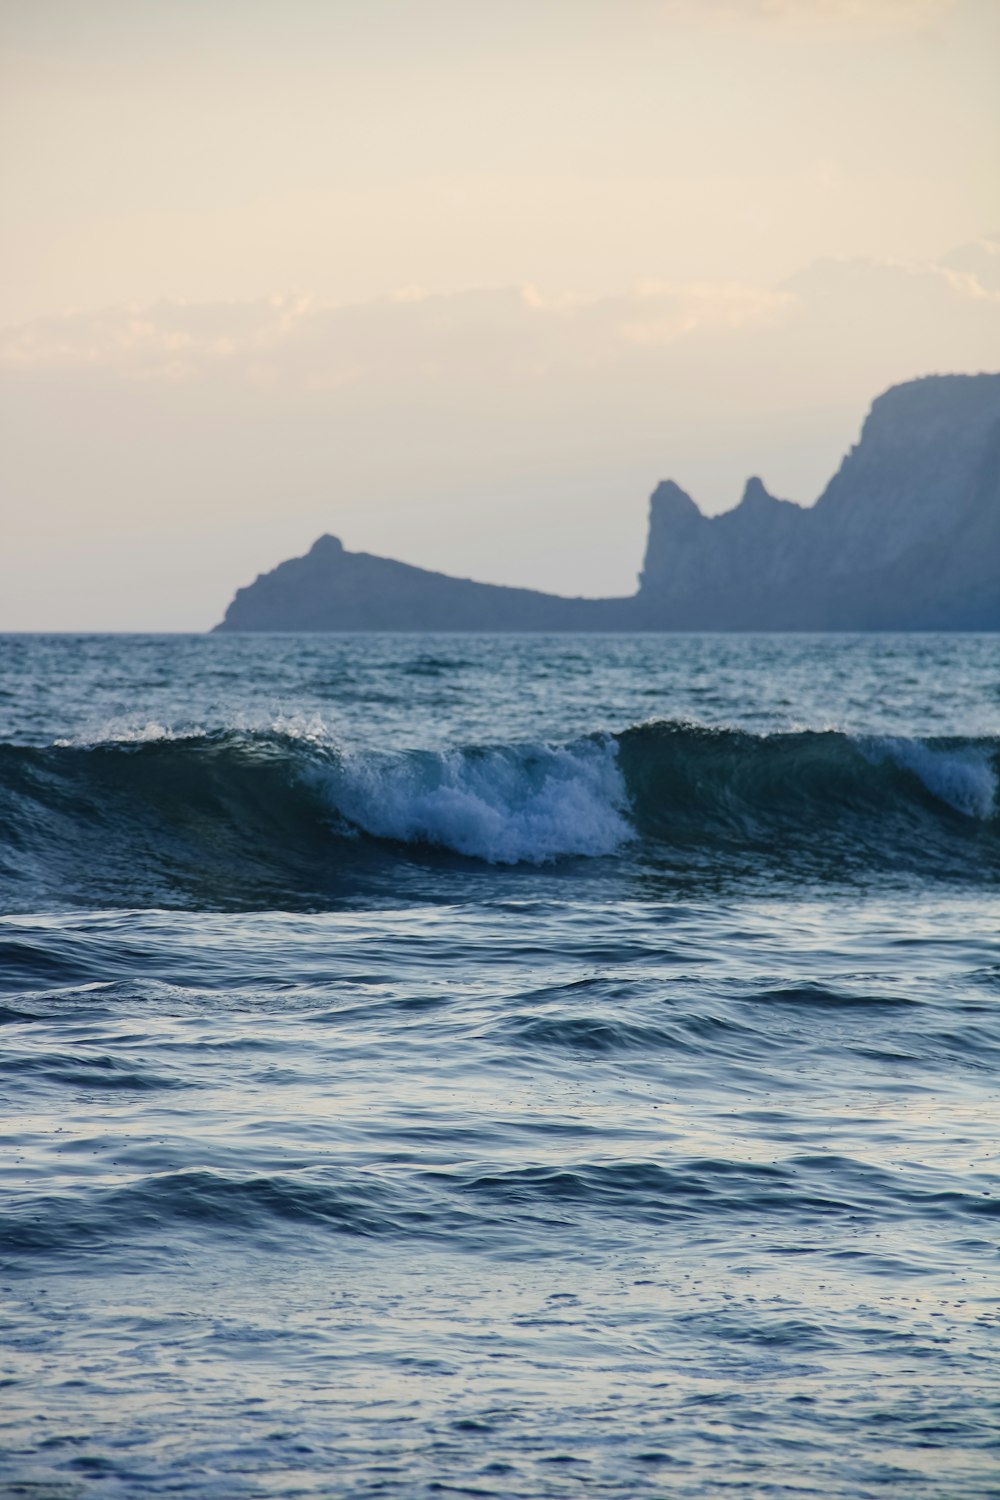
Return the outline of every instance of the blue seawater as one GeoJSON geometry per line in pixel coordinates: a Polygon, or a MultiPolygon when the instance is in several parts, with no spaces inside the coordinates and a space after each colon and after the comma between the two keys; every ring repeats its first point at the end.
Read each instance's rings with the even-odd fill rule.
{"type": "Polygon", "coordinates": [[[0,1494],[7,1500],[298,1497],[820,1497],[960,1500],[1000,1491],[1000,1169],[1000,638],[987,636],[221,636],[196,637],[8,637],[0,639],[0,1318],[0,1494]]]}

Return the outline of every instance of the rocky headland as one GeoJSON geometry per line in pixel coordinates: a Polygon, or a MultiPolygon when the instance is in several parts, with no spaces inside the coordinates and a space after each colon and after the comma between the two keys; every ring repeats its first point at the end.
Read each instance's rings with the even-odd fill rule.
{"type": "Polygon", "coordinates": [[[806,507],[773,497],[758,478],[750,479],[736,508],[708,518],[677,484],[665,480],[652,494],[646,554],[636,594],[620,599],[567,598],[537,591],[477,583],[371,555],[346,551],[337,537],[321,536],[305,556],[285,561],[237,593],[217,631],[385,631],[842,630],[1000,630],[1000,374],[931,376],[893,387],[875,400],[859,439],[814,505],[806,507]]]}

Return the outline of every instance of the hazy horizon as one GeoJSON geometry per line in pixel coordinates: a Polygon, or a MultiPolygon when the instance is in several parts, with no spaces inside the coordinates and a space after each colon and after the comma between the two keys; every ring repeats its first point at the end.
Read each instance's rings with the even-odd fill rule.
{"type": "Polygon", "coordinates": [[[857,435],[870,402],[889,385],[923,375],[1000,367],[1000,112],[994,82],[1000,11],[985,0],[624,0],[489,7],[432,0],[417,11],[393,0],[281,6],[213,0],[138,8],[115,0],[0,10],[4,84],[4,271],[0,297],[0,384],[5,417],[0,629],[206,629],[218,621],[235,588],[331,531],[348,546],[456,574],[572,594],[629,594],[642,559],[648,495],[660,478],[675,478],[711,514],[733,506],[752,472],[780,497],[812,503],[857,435]]]}

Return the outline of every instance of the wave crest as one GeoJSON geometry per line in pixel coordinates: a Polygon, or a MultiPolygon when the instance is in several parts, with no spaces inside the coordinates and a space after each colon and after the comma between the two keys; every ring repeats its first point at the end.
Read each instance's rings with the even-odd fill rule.
{"type": "Polygon", "coordinates": [[[314,775],[324,795],[340,815],[370,835],[399,842],[437,845],[493,864],[544,863],[566,856],[600,856],[614,853],[631,835],[626,787],[617,762],[617,743],[609,737],[558,747],[539,745],[459,749],[440,753],[415,752],[402,756],[351,755],[314,775]]]}
{"type": "Polygon", "coordinates": [[[917,739],[898,737],[869,737],[858,741],[863,753],[873,762],[888,760],[914,774],[931,794],[965,816],[982,820],[991,819],[996,809],[998,778],[988,750],[983,745],[935,747],[917,739]]]}
{"type": "Polygon", "coordinates": [[[456,856],[488,866],[542,866],[564,858],[616,856],[699,877],[757,871],[836,881],[877,870],[995,883],[1000,879],[997,797],[1000,740],[858,739],[832,731],[762,735],[662,721],[562,744],[467,746],[444,751],[344,752],[312,727],[181,735],[151,727],[128,740],[38,748],[0,744],[0,894],[11,910],[65,900],[92,905],[258,905],[456,898],[455,885],[445,885],[456,856]]]}

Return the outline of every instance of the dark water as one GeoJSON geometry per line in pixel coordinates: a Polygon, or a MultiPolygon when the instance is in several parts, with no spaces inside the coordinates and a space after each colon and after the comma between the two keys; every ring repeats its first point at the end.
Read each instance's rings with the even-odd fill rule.
{"type": "Polygon", "coordinates": [[[1000,1489],[1000,1170],[1000,637],[253,637],[0,639],[0,1088],[2,1107],[0,1497],[502,1496],[981,1497],[1000,1489]]]}

